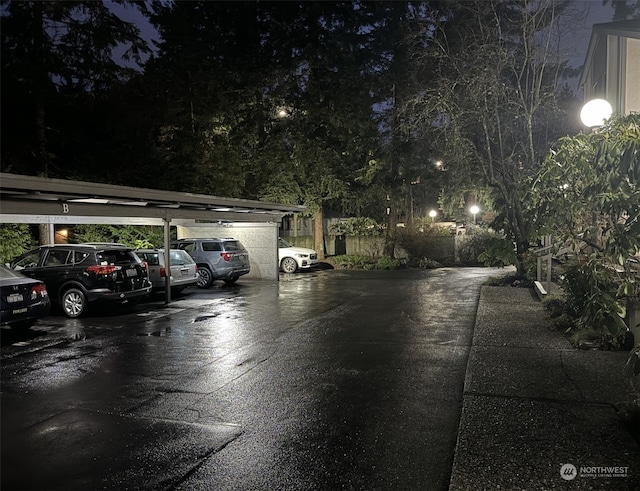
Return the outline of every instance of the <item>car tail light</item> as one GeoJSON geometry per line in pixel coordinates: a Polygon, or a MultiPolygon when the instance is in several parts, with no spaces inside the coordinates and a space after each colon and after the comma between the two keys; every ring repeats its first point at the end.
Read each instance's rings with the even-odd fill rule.
{"type": "Polygon", "coordinates": [[[31,299],[36,299],[39,295],[44,298],[48,296],[48,294],[45,284],[40,284],[42,285],[35,285],[31,288],[31,292],[30,293],[31,299]]]}
{"type": "Polygon", "coordinates": [[[111,274],[120,269],[120,266],[108,265],[104,266],[100,265],[92,265],[87,268],[87,271],[94,273],[98,275],[107,275],[111,274]]]}
{"type": "Polygon", "coordinates": [[[233,255],[227,252],[222,252],[221,255],[222,259],[226,261],[230,261],[230,260],[233,255]]]}
{"type": "Polygon", "coordinates": [[[166,275],[166,271],[164,267],[160,267],[160,275],[163,279],[166,275]]]}

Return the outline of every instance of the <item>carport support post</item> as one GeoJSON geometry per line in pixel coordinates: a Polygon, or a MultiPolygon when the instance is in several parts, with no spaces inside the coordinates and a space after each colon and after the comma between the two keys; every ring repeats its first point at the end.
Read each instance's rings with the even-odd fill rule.
{"type": "Polygon", "coordinates": [[[165,304],[169,304],[171,301],[171,286],[170,252],[170,225],[171,219],[167,212],[163,219],[164,227],[164,244],[165,272],[165,304]]]}

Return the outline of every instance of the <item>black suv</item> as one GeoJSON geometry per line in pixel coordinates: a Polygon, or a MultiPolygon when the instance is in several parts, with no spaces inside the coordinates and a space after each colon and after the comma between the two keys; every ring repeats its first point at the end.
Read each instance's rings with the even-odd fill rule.
{"type": "Polygon", "coordinates": [[[124,304],[135,304],[144,296],[150,293],[152,286],[148,276],[147,267],[130,247],[114,244],[66,244],[64,245],[47,245],[26,253],[13,260],[10,267],[30,277],[38,279],[45,283],[52,301],[61,305],[64,312],[68,317],[77,318],[84,313],[89,303],[106,301],[124,304]]]}
{"type": "Polygon", "coordinates": [[[221,279],[227,284],[234,284],[239,277],[250,272],[250,265],[249,254],[240,241],[233,238],[191,238],[187,239],[180,239],[171,243],[171,248],[186,250],[197,264],[199,277],[197,285],[201,288],[207,288],[211,286],[214,280],[221,279]]]}

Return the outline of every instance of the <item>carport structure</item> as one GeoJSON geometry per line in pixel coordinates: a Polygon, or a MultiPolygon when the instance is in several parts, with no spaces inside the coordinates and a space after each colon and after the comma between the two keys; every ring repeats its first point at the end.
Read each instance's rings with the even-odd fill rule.
{"type": "MultiPolygon", "coordinates": [[[[232,236],[242,241],[250,254],[252,272],[249,276],[273,279],[278,279],[278,226],[284,215],[303,212],[306,207],[251,200],[105,184],[92,182],[63,180],[4,173],[0,173],[0,223],[49,224],[49,243],[54,243],[54,229],[56,224],[68,224],[156,225],[164,227],[164,249],[170,248],[170,226],[178,227],[178,237],[207,237],[232,236]]],[[[169,277],[167,278],[165,291],[166,301],[170,301],[169,277]]]]}

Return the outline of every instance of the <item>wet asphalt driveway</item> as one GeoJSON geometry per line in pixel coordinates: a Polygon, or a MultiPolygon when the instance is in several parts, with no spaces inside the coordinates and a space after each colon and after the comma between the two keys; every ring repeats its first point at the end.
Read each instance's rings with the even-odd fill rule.
{"type": "Polygon", "coordinates": [[[481,283],[500,271],[482,268],[453,268],[431,271],[322,271],[282,276],[280,282],[244,280],[230,288],[196,289],[165,307],[160,299],[139,306],[132,312],[96,312],[85,319],[69,320],[55,314],[22,335],[2,329],[2,489],[328,490],[333,489],[376,490],[448,489],[461,408],[464,379],[481,283]]]}

